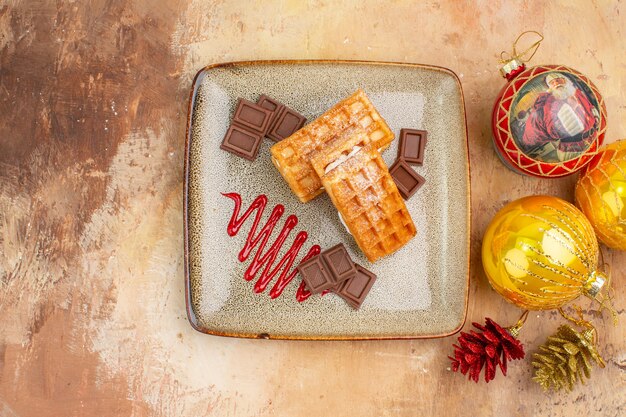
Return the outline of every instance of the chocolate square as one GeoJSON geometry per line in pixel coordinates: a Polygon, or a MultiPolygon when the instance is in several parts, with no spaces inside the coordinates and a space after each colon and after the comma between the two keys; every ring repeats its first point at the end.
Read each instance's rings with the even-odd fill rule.
{"type": "Polygon", "coordinates": [[[374,284],[377,278],[375,274],[360,265],[356,264],[356,271],[355,276],[345,281],[335,293],[341,297],[351,306],[356,309],[359,309],[374,284]]]}
{"type": "Polygon", "coordinates": [[[390,167],[389,171],[400,193],[405,200],[407,200],[425,183],[425,179],[414,171],[403,159],[399,159],[390,167]]]}
{"type": "Polygon", "coordinates": [[[240,98],[237,104],[233,118],[232,123],[236,124],[263,135],[267,132],[272,115],[271,111],[257,104],[244,99],[240,98]]]}
{"type": "Polygon", "coordinates": [[[427,131],[412,129],[401,129],[398,150],[398,158],[403,159],[410,164],[422,165],[423,163],[425,146],[427,141],[427,131]]]}
{"type": "Polygon", "coordinates": [[[259,134],[233,124],[228,129],[221,145],[220,148],[243,158],[253,161],[256,159],[260,145],[263,137],[259,134]]]}
{"type": "Polygon", "coordinates": [[[277,111],[278,110],[285,105],[283,105],[283,104],[274,99],[264,94],[262,94],[257,101],[257,104],[262,107],[273,112],[277,111]]]}
{"type": "Polygon", "coordinates": [[[274,125],[280,113],[285,106],[277,100],[271,98],[264,94],[260,96],[257,102],[258,105],[266,109],[271,111],[272,113],[268,127],[266,133],[268,133],[274,125]]]}
{"type": "Polygon", "coordinates": [[[354,276],[356,272],[356,268],[354,263],[351,259],[344,245],[341,243],[321,253],[321,255],[326,263],[326,266],[333,276],[335,283],[339,283],[354,276]]]}
{"type": "Polygon", "coordinates": [[[334,286],[336,284],[330,272],[326,268],[325,262],[321,256],[318,255],[311,258],[305,262],[300,264],[297,268],[308,288],[310,292],[314,294],[319,293],[334,286]]]}
{"type": "Polygon", "coordinates": [[[285,106],[280,112],[274,124],[268,132],[268,137],[277,142],[282,140],[290,136],[304,125],[306,121],[306,118],[294,110],[285,106]]]}

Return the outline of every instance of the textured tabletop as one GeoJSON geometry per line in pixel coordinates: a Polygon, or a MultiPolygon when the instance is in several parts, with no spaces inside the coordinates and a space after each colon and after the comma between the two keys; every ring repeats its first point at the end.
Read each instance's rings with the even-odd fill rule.
{"type": "MultiPolygon", "coordinates": [[[[612,266],[620,324],[614,327],[608,318],[595,318],[606,368],[593,370],[591,382],[569,393],[545,394],[531,379],[530,358],[510,364],[508,376],[478,385],[451,371],[447,356],[456,337],[432,340],[351,342],[300,342],[232,339],[204,335],[193,330],[186,318],[184,294],[182,187],[187,106],[193,75],[207,64],[250,59],[333,58],[409,62],[445,66],[458,74],[464,89],[470,146],[472,199],[471,274],[467,324],[489,316],[504,324],[514,323],[520,312],[490,289],[480,263],[481,238],[490,219],[504,203],[529,194],[550,194],[573,200],[574,177],[551,181],[519,176],[502,166],[492,148],[490,122],[492,105],[504,81],[498,73],[498,57],[523,30],[536,29],[546,37],[531,64],[566,64],[587,75],[604,95],[608,114],[607,143],[626,137],[626,5],[614,1],[578,2],[409,1],[377,2],[320,0],[261,2],[180,0],[94,1],[86,8],[81,2],[16,1],[0,3],[0,416],[445,416],[462,415],[535,416],[617,416],[626,414],[626,300],[626,254],[606,249],[605,258],[612,266]]],[[[520,336],[531,354],[564,320],[555,312],[532,313],[520,336]]]]}

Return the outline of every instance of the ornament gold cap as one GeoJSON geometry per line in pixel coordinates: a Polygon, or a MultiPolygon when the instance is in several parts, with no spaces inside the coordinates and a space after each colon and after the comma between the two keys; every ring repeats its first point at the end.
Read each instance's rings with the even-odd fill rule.
{"type": "MultiPolygon", "coordinates": [[[[617,325],[618,317],[617,312],[613,305],[613,289],[611,286],[611,275],[609,270],[607,269],[606,273],[599,271],[595,271],[591,273],[587,282],[584,287],[584,294],[600,304],[600,311],[607,309],[612,315],[614,324],[617,325]]],[[[609,267],[605,265],[605,268],[609,267]]]]}
{"type": "Polygon", "coordinates": [[[524,63],[522,62],[518,59],[517,58],[513,58],[503,64],[500,70],[501,75],[506,78],[512,74],[525,67],[524,63]]]}
{"type": "Polygon", "coordinates": [[[606,281],[606,278],[601,272],[595,271],[590,274],[590,278],[588,282],[585,287],[586,294],[592,298],[595,298],[599,294],[603,287],[606,281]]]}

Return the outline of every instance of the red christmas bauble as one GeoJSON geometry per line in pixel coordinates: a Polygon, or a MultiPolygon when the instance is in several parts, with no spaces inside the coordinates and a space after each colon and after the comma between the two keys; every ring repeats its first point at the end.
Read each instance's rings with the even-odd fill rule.
{"type": "Polygon", "coordinates": [[[603,98],[597,88],[586,76],[571,68],[559,65],[546,65],[527,68],[518,60],[504,67],[502,72],[509,81],[500,92],[495,102],[492,115],[492,125],[494,145],[499,156],[507,166],[516,172],[537,177],[554,178],[569,175],[583,168],[597,152],[603,141],[606,128],[606,110],[603,98]]]}

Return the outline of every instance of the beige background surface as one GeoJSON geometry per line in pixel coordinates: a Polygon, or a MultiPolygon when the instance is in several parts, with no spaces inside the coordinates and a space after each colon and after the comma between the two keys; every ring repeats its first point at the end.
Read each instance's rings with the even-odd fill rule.
{"type": "MultiPolygon", "coordinates": [[[[520,177],[502,166],[491,148],[490,113],[495,96],[504,83],[497,72],[497,58],[522,30],[537,29],[547,37],[532,64],[567,64],[588,75],[605,95],[609,122],[607,142],[626,137],[626,78],[625,4],[618,2],[499,2],[441,2],[283,1],[277,2],[163,1],[95,1],[90,4],[11,0],[0,5],[0,416],[147,416],[198,415],[221,416],[325,415],[392,416],[439,415],[566,416],[580,414],[614,417],[626,413],[625,254],[609,250],[621,324],[614,328],[608,319],[596,318],[607,368],[594,371],[591,383],[570,393],[545,394],[531,380],[530,359],[513,363],[506,378],[476,385],[449,370],[447,355],[455,338],[420,341],[341,342],[296,342],[241,340],[207,336],[193,331],[186,319],[183,294],[182,183],[186,106],[193,75],[206,64],[244,59],[333,58],[415,62],[449,67],[460,76],[465,93],[472,169],[472,272],[467,325],[488,316],[510,324],[520,312],[495,294],[486,281],[479,262],[481,236],[490,218],[504,203],[523,195],[545,193],[572,199],[574,178],[551,181],[520,177]]],[[[563,321],[555,312],[533,313],[520,336],[530,353],[563,321]]]]}

